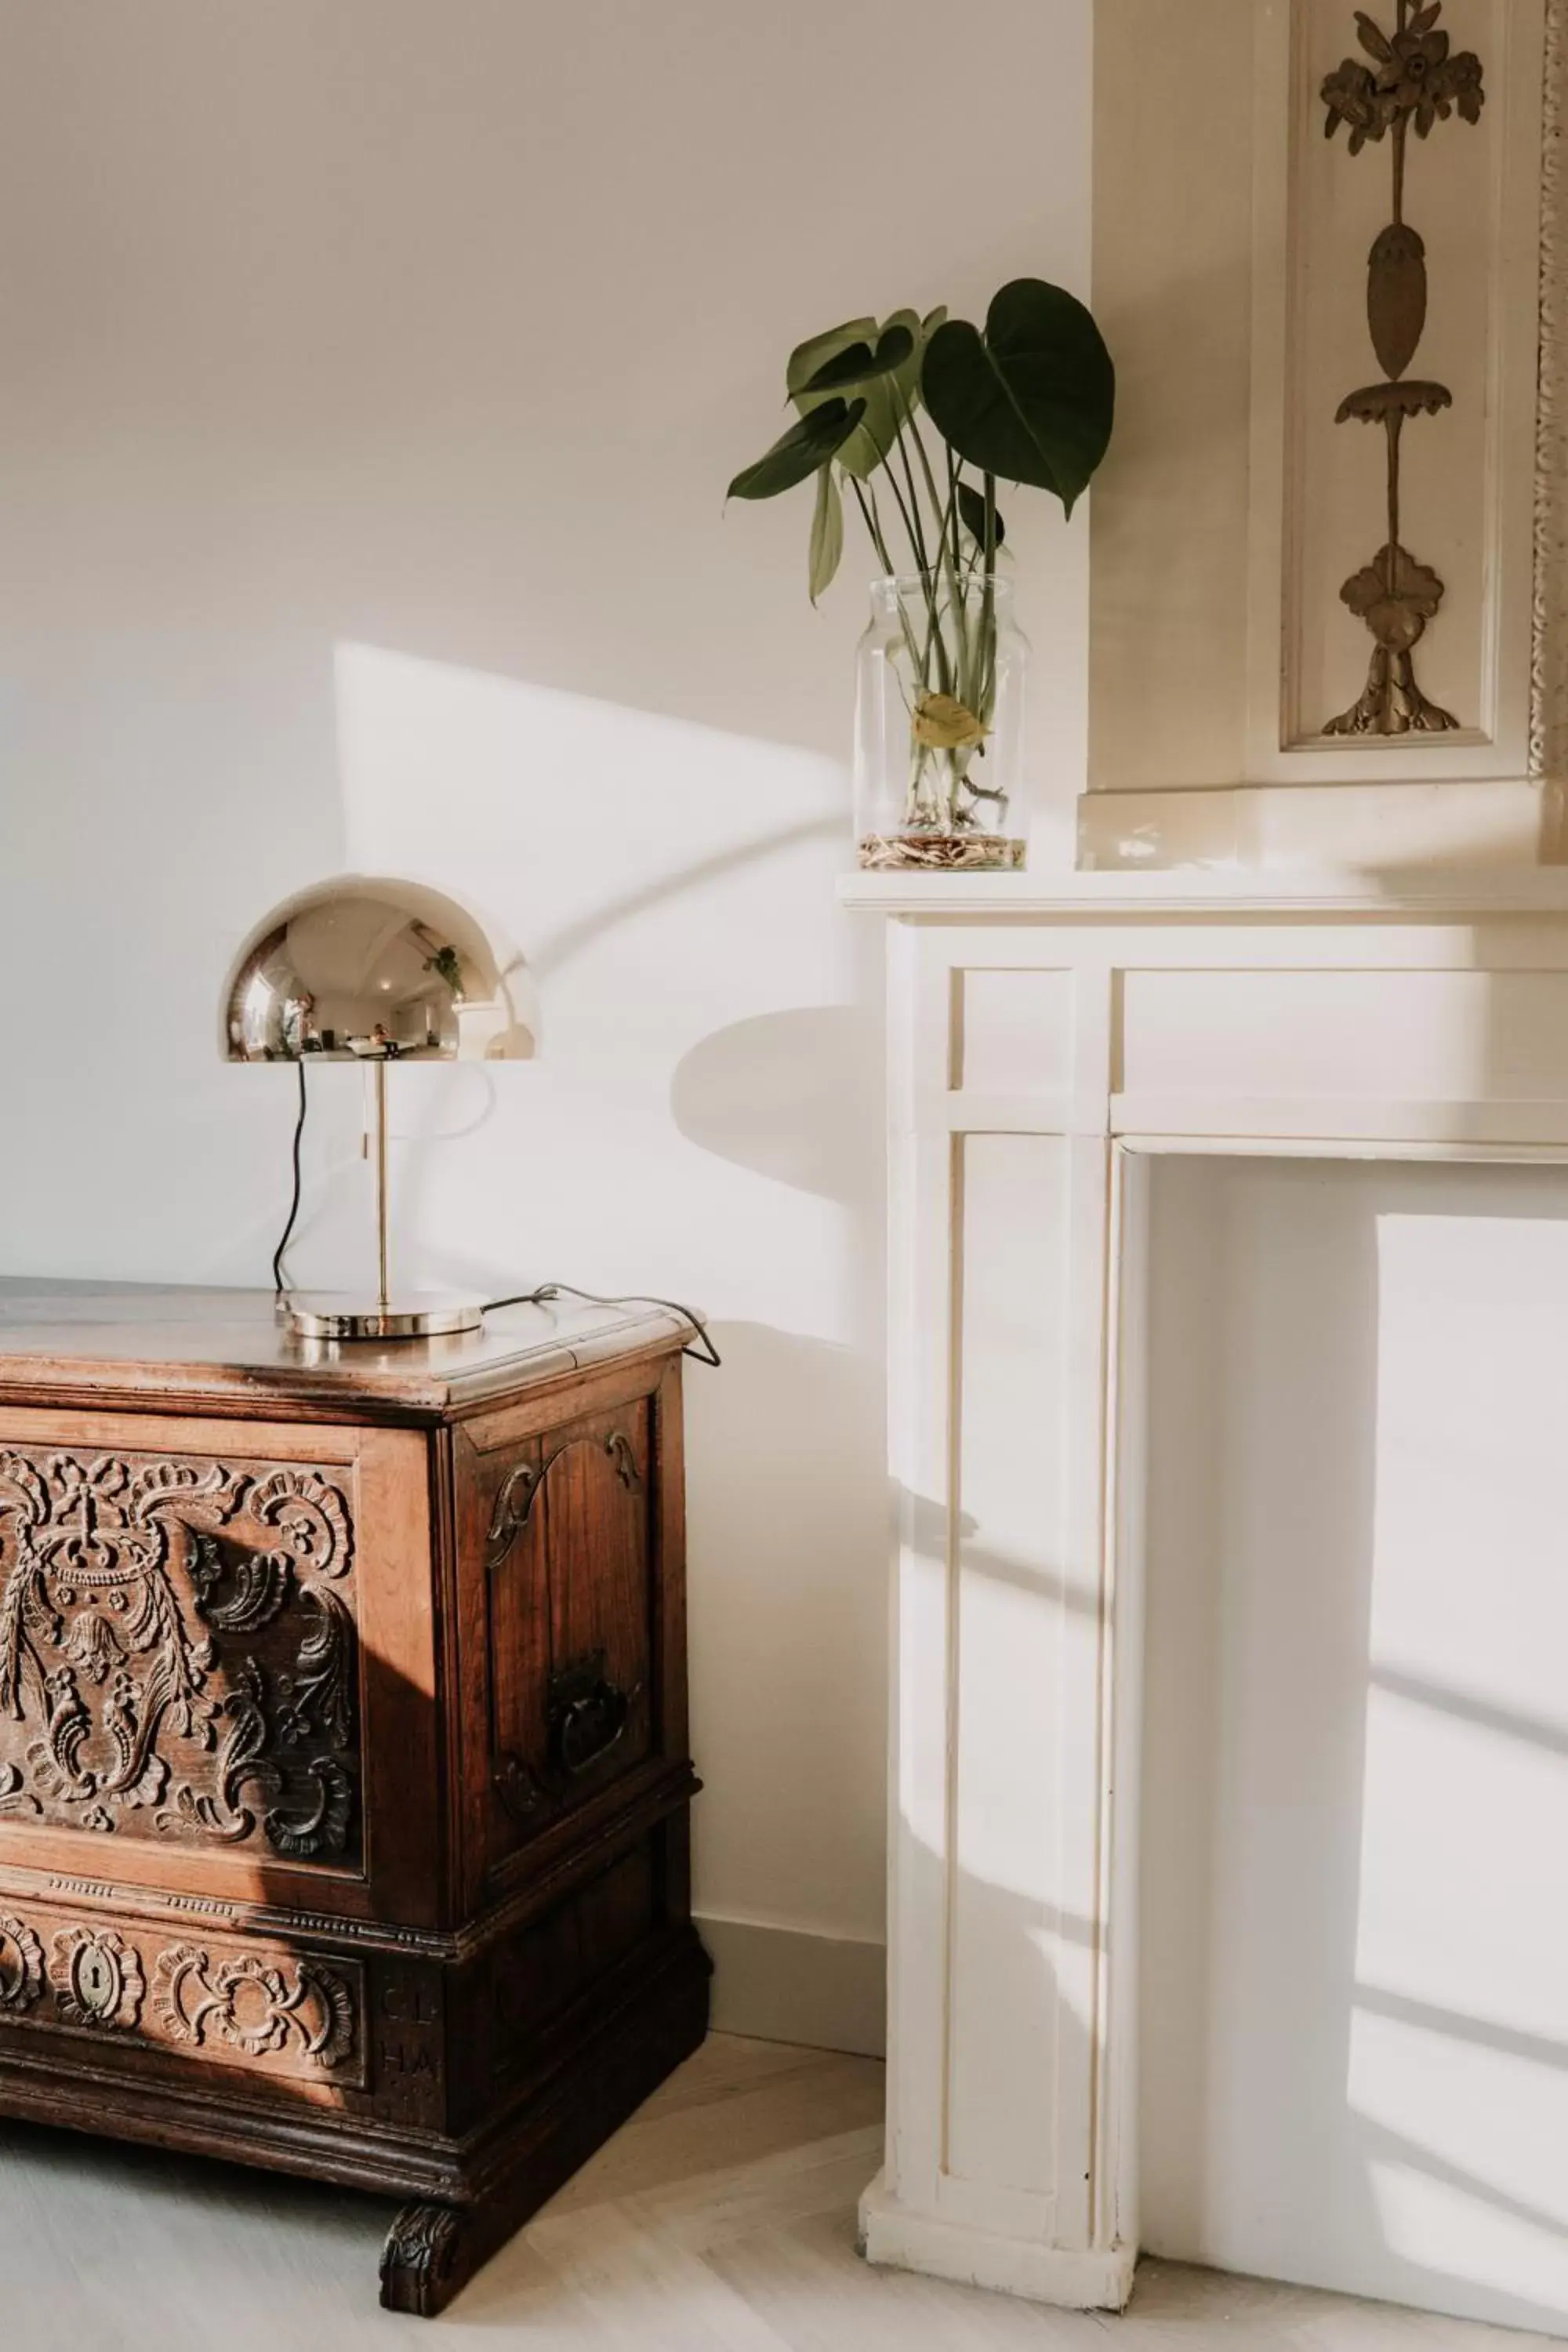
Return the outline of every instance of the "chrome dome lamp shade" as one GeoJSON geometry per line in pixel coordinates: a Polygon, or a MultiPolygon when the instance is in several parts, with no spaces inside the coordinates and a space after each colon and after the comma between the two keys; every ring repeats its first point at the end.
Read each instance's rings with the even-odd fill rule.
{"type": "Polygon", "coordinates": [[[315,1339],[382,1341],[447,1335],[476,1329],[482,1320],[482,1302],[458,1295],[395,1291],[390,1282],[386,1102],[389,1063],[531,1058],[536,1050],[531,992],[522,961],[474,911],[436,890],[401,880],[347,876],[302,892],[280,905],[254,929],[228,975],[222,1006],[222,1052],[233,1063],[364,1062],[373,1071],[379,1287],[373,1294],[285,1293],[279,1309],[296,1335],[315,1339]]]}

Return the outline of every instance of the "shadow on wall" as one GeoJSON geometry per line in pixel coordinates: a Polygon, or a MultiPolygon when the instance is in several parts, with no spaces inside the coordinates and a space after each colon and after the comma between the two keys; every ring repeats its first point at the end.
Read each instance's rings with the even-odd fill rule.
{"type": "Polygon", "coordinates": [[[684,1056],[675,1071],[670,1107],[678,1128],[694,1143],[780,1182],[868,1213],[872,1231],[880,1211],[880,1164],[884,1143],[882,1055],[877,1024],[859,1007],[835,1005],[762,1014],[718,1031],[684,1056]]]}
{"type": "MultiPolygon", "coordinates": [[[[883,1192],[880,935],[839,909],[833,882],[848,852],[843,769],[820,756],[656,713],[363,645],[344,645],[336,661],[348,863],[366,870],[413,872],[490,909],[526,956],[541,993],[542,1056],[528,1066],[400,1070],[394,1106],[394,1248],[408,1276],[495,1296],[552,1279],[690,1301],[711,1320],[725,1367],[687,1381],[694,1744],[710,1791],[696,1821],[698,1902],[722,1914],[878,1938],[883,1924],[886,1514],[882,1418],[883,1192]]],[[[320,1279],[342,1244],[345,1183],[340,1148],[330,1204],[313,1167],[294,1276],[320,1279]]]]}
{"type": "Polygon", "coordinates": [[[721,1321],[712,1327],[725,1369],[711,1377],[693,1371],[686,1385],[690,1483],[689,1661],[696,1763],[710,1785],[694,1815],[703,1883],[699,1906],[879,1940],[884,1932],[884,1887],[889,1524],[886,1483],[880,1472],[884,1407],[880,1364],[868,1354],[756,1325],[721,1321]]]}
{"type": "Polygon", "coordinates": [[[546,935],[532,959],[534,972],[552,976],[608,933],[666,903],[703,890],[744,867],[806,845],[838,841],[842,835],[842,820],[835,817],[811,817],[686,864],[677,872],[632,887],[618,897],[594,908],[559,931],[546,935]]]}
{"type": "Polygon", "coordinates": [[[548,1277],[688,1299],[710,1318],[724,1370],[687,1380],[693,1740],[710,1790],[696,1819],[699,1903],[724,1912],[878,1937],[883,1929],[887,1534],[881,1356],[884,1282],[880,937],[840,912],[832,881],[847,851],[842,771],[825,760],[679,720],[363,646],[339,655],[344,789],[354,862],[395,869],[436,856],[446,887],[489,899],[527,955],[540,988],[544,1041],[537,1065],[494,1075],[482,1154],[426,1148],[481,1113],[472,1073],[439,1070],[405,1093],[420,1134],[395,1169],[399,1239],[443,1283],[510,1290],[548,1277]]]}

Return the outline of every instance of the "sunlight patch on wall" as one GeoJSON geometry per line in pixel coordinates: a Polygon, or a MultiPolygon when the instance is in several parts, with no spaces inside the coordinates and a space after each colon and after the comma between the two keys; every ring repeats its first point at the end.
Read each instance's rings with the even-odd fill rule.
{"type": "Polygon", "coordinates": [[[1410,2262],[1568,2312],[1568,1879],[1550,1832],[1568,1806],[1568,1712],[1562,1696],[1568,1611],[1560,1474],[1562,1400],[1568,1385],[1568,1217],[1382,1214],[1377,1221],[1377,1397],[1362,1837],[1347,2095],[1357,2115],[1410,2151],[1411,2164],[1373,2165],[1391,2242],[1410,2262]]]}
{"type": "Polygon", "coordinates": [[[1432,2176],[1415,2165],[1378,2160],[1368,2168],[1381,2224],[1391,2249],[1404,2259],[1446,2276],[1490,2289],[1547,2315],[1568,2311],[1568,2247],[1555,2226],[1503,2210],[1486,2197],[1432,2176]]]}
{"type": "MultiPolygon", "coordinates": [[[[692,1043],[710,1027],[714,972],[726,959],[765,1012],[780,1003],[779,984],[816,960],[799,952],[771,985],[752,927],[774,883],[757,870],[803,855],[830,867],[848,863],[847,786],[842,768],[818,755],[567,692],[359,645],[337,648],[340,747],[349,859],[365,869],[459,866],[497,898],[541,981],[571,1002],[570,968],[618,930],[633,931],[662,950],[659,1018],[668,1017],[666,982],[682,993],[692,1043]],[[700,937],[700,954],[670,954],[673,940],[700,937]]],[[[643,1015],[637,1000],[617,1009],[616,1038],[637,1032],[643,1015]]],[[[787,931],[799,934],[799,909],[792,908],[787,931]]]]}
{"type": "MultiPolygon", "coordinates": [[[[408,1072],[403,1127],[433,1139],[479,1119],[485,1139],[411,1155],[400,1193],[418,1246],[439,1256],[440,1279],[472,1281],[486,1265],[509,1273],[592,1270],[577,1278],[648,1286],[655,1261],[697,1289],[708,1308],[837,1340],[849,1337],[853,1289],[844,1194],[876,1199],[875,1149],[847,1171],[828,1153],[799,1155],[802,1166],[832,1165],[839,1199],[828,1200],[780,1181],[778,1151],[745,1131],[766,1113],[768,1056],[777,1058],[780,1101],[800,1102],[790,1024],[859,996],[855,931],[836,903],[833,875],[848,861],[847,782],[840,767],[818,755],[533,684],[360,644],[336,648],[341,770],[350,864],[426,880],[487,909],[521,949],[539,992],[545,1047],[537,1066],[500,1074],[486,1105],[458,1074],[408,1072]],[[755,1107],[737,1122],[719,1054],[671,1103],[682,1061],[742,1023],[763,1020],[755,1107]]],[[[842,1116],[826,1097],[812,1116],[842,1116]]]]}

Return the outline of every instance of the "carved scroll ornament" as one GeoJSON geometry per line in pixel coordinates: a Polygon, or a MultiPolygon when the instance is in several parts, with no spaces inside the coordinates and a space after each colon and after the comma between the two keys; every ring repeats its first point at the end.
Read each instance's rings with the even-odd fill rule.
{"type": "Polygon", "coordinates": [[[354,2037],[354,2011],[348,1988],[334,1972],[311,1961],[287,1968],[257,1955],[246,1955],[214,1963],[205,1950],[183,1944],[164,1951],[157,1961],[153,2009],[163,2032],[173,2042],[257,2057],[292,2050],[311,2067],[332,2070],[353,2051],[354,2037]]]}

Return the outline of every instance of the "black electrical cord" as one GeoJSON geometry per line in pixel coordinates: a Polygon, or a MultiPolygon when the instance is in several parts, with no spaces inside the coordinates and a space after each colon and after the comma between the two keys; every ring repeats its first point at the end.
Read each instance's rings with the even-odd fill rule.
{"type": "Polygon", "coordinates": [[[568,1283],[550,1281],[525,1294],[515,1294],[485,1302],[485,1313],[513,1305],[545,1305],[564,1292],[576,1298],[606,1307],[643,1304],[662,1307],[684,1318],[697,1335],[700,1345],[686,1344],[681,1354],[718,1370],[722,1361],[703,1318],[684,1303],[644,1294],[605,1296],[592,1293],[568,1283]]]}
{"type": "MultiPolygon", "coordinates": [[[[682,1317],[697,1336],[698,1344],[686,1344],[681,1354],[718,1370],[722,1360],[702,1317],[682,1303],[643,1295],[605,1297],[563,1282],[550,1282],[526,1293],[513,1294],[485,1302],[484,1313],[514,1305],[544,1305],[563,1293],[602,1306],[656,1305],[682,1317]]],[[[276,1299],[281,1300],[287,1288],[282,1264],[297,1222],[301,1200],[301,1148],[308,1107],[305,1060],[301,1057],[296,1062],[299,1082],[298,1108],[291,1146],[292,1192],[288,1218],[271,1262],[276,1299]]]]}
{"type": "Polygon", "coordinates": [[[305,1061],[301,1056],[296,1063],[298,1076],[298,1106],[291,1147],[292,1189],[290,1206],[283,1232],[271,1259],[276,1300],[281,1300],[287,1287],[283,1269],[283,1261],[298,1219],[301,1198],[301,1145],[308,1108],[305,1061]]]}

